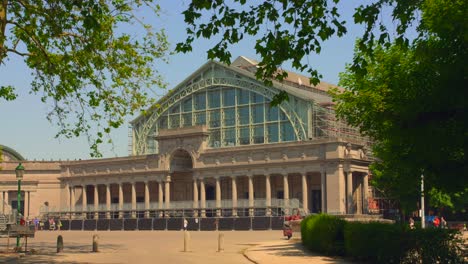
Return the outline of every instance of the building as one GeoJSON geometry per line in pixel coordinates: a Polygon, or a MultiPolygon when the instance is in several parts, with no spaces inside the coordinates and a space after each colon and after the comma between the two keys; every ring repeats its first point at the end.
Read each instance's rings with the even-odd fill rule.
{"type": "MultiPolygon", "coordinates": [[[[221,217],[234,216],[270,216],[288,214],[299,208],[306,212],[326,212],[332,214],[364,214],[368,212],[368,141],[354,129],[335,119],[333,104],[326,92],[332,85],[321,83],[313,88],[306,77],[290,72],[286,80],[267,86],[255,79],[256,62],[241,56],[229,66],[213,61],[208,62],[170,91],[153,107],[132,122],[131,155],[124,157],[74,161],[44,162],[22,161],[25,168],[25,196],[35,197],[33,202],[25,204],[34,214],[56,212],[74,218],[141,218],[171,216],[221,217]],[[276,107],[269,106],[272,97],[280,91],[289,93],[289,100],[276,107]]],[[[14,205],[16,189],[14,170],[21,156],[6,148],[7,158],[0,164],[2,181],[0,186],[8,205],[14,205]]]]}

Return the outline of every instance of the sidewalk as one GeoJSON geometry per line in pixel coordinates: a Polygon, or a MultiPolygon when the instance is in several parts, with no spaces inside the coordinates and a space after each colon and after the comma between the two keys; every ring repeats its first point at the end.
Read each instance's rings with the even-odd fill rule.
{"type": "Polygon", "coordinates": [[[304,263],[325,264],[350,264],[350,263],[340,258],[336,258],[321,256],[307,251],[301,244],[300,239],[292,239],[290,240],[282,240],[265,242],[248,249],[244,252],[244,256],[254,263],[259,264],[280,264],[289,263],[300,264],[304,263]]]}

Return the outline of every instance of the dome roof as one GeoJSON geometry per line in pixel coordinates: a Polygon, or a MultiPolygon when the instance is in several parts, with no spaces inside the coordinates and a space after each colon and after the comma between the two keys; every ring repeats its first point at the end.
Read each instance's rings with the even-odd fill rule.
{"type": "Polygon", "coordinates": [[[13,149],[6,146],[0,144],[0,155],[2,156],[2,160],[5,161],[21,161],[26,159],[16,151],[13,149]]]}

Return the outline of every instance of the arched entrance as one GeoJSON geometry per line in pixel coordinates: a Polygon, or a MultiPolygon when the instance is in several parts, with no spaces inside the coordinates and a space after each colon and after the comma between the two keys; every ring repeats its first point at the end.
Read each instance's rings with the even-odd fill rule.
{"type": "Polygon", "coordinates": [[[171,189],[170,190],[171,202],[178,203],[180,204],[176,205],[172,205],[178,207],[185,207],[190,208],[192,207],[193,193],[193,175],[192,171],[193,167],[193,163],[191,155],[186,150],[182,149],[177,149],[172,153],[170,161],[171,189]]]}

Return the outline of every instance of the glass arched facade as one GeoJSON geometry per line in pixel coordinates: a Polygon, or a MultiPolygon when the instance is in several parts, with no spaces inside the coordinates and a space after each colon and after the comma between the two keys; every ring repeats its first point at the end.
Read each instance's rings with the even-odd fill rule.
{"type": "MultiPolygon", "coordinates": [[[[160,115],[153,130],[155,134],[161,129],[171,129],[190,126],[205,125],[208,127],[210,133],[209,142],[209,147],[214,148],[258,144],[296,141],[296,134],[286,114],[279,107],[271,107],[267,98],[255,92],[245,89],[219,86],[217,87],[210,87],[185,96],[167,110],[160,115]]],[[[157,152],[157,146],[154,139],[148,142],[149,152],[153,153],[157,152]]]]}

